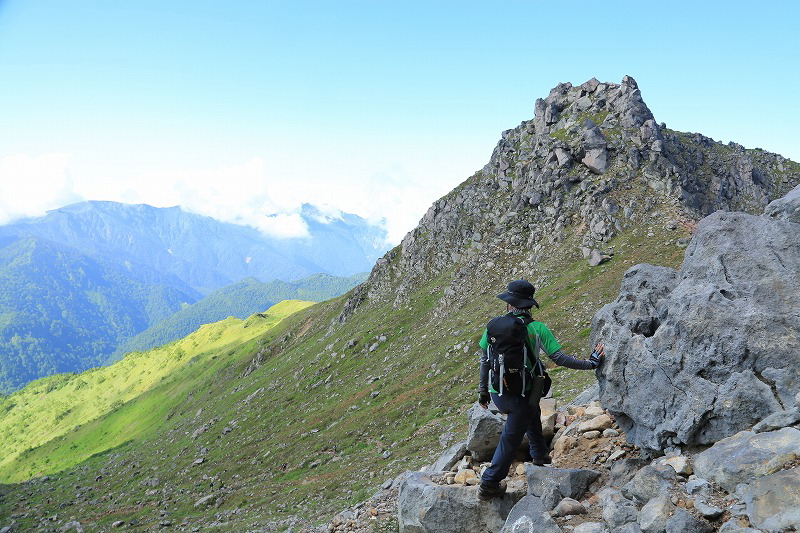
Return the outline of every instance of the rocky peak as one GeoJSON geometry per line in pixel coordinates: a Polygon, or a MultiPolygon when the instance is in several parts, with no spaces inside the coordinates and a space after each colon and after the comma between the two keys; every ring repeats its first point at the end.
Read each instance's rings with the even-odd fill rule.
{"type": "Polygon", "coordinates": [[[354,293],[338,320],[344,321],[365,299],[379,297],[398,307],[405,305],[414,287],[448,271],[452,281],[443,291],[448,301],[458,303],[459,294],[469,293],[471,283],[494,281],[495,265],[517,265],[520,275],[528,275],[539,258],[559,242],[561,255],[582,252],[586,258],[625,229],[651,222],[657,212],[667,221],[680,220],[690,224],[717,210],[760,213],[768,202],[783,195],[800,181],[800,165],[759,149],[749,150],[732,143],[724,145],[701,135],[673,131],[656,122],[633,78],[627,75],[620,84],[600,82],[594,78],[580,85],[559,83],[546,98],[536,100],[533,118],[503,133],[487,164],[450,193],[433,203],[415,229],[407,234],[401,245],[378,261],[366,285],[354,293]]]}

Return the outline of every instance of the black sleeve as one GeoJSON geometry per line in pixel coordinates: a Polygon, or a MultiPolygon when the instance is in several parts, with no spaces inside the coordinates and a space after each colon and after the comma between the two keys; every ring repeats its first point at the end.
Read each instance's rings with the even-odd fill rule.
{"type": "Polygon", "coordinates": [[[489,369],[490,369],[487,350],[483,349],[481,354],[480,361],[480,371],[479,392],[488,392],[489,369]]]}
{"type": "Polygon", "coordinates": [[[579,359],[563,353],[560,349],[548,356],[557,365],[573,369],[584,370],[590,370],[594,368],[590,362],[591,361],[579,359]]]}

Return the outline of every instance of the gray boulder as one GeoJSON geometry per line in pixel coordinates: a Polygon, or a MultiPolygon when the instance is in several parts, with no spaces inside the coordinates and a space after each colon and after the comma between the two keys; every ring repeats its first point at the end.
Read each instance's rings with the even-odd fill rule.
{"type": "Polygon", "coordinates": [[[715,530],[710,523],[693,515],[685,509],[678,508],[666,523],[665,528],[666,533],[710,533],[715,530]]]}
{"type": "Polygon", "coordinates": [[[714,481],[725,490],[732,492],[739,483],[746,483],[757,477],[771,473],[772,467],[779,468],[783,465],[774,466],[773,458],[786,454],[792,454],[800,451],[800,430],[792,428],[784,428],[777,431],[765,433],[757,433],[746,431],[721,440],[706,450],[695,455],[693,461],[695,473],[700,477],[714,481]]]}
{"type": "Polygon", "coordinates": [[[753,431],[758,433],[760,432],[771,431],[794,425],[800,422],[800,408],[794,407],[787,410],[774,413],[758,423],[753,427],[753,431]]]}
{"type": "Polygon", "coordinates": [[[623,487],[622,492],[626,497],[642,503],[646,503],[658,496],[665,493],[674,483],[676,479],[675,471],[670,466],[651,464],[639,470],[630,482],[623,487]]]}
{"type": "Polygon", "coordinates": [[[800,226],[788,221],[739,213],[718,212],[702,220],[688,249],[680,271],[640,264],[626,271],[617,301],[603,307],[592,319],[592,343],[604,341],[607,355],[598,377],[601,403],[611,412],[631,442],[653,453],[667,448],[708,445],[750,427],[770,414],[792,407],[800,379],[800,368],[796,347],[800,332],[800,244],[800,226]]]}
{"type": "Polygon", "coordinates": [[[602,174],[608,169],[608,153],[606,147],[599,147],[587,150],[585,157],[581,161],[590,171],[596,174],[602,174]]]}
{"type": "Polygon", "coordinates": [[[665,493],[653,498],[644,505],[641,510],[638,517],[638,524],[644,533],[659,533],[665,530],[666,524],[675,508],[668,494],[665,493]]]}
{"type": "Polygon", "coordinates": [[[482,533],[494,533],[502,528],[516,502],[524,496],[523,492],[508,492],[502,497],[484,501],[477,498],[477,487],[466,487],[458,485],[440,485],[433,482],[422,472],[409,472],[403,475],[398,492],[398,523],[400,533],[456,533],[466,531],[472,531],[482,533]]]}
{"type": "Polygon", "coordinates": [[[529,495],[522,498],[513,508],[508,516],[500,533],[562,533],[562,529],[557,524],[543,506],[541,500],[534,496],[529,495]]]}
{"type": "Polygon", "coordinates": [[[613,530],[613,533],[643,533],[639,525],[635,522],[628,522],[620,527],[613,530]]]}
{"type": "Polygon", "coordinates": [[[573,533],[607,533],[607,529],[604,527],[603,523],[595,522],[585,522],[578,525],[573,529],[573,533]]]}
{"type": "Polygon", "coordinates": [[[546,493],[548,488],[552,488],[559,496],[558,500],[565,498],[581,499],[594,481],[600,477],[600,472],[588,469],[565,469],[536,466],[530,463],[525,463],[525,472],[528,488],[528,495],[541,497],[546,493]]]}
{"type": "Polygon", "coordinates": [[[461,442],[453,445],[440,455],[440,457],[424,471],[430,473],[444,471],[448,471],[459,461],[463,458],[467,451],[467,442],[461,442]]]}
{"type": "Polygon", "coordinates": [[[773,201],[765,208],[765,215],[775,218],[785,220],[796,223],[800,223],[800,185],[793,189],[784,197],[773,201]]]}
{"type": "Polygon", "coordinates": [[[604,521],[611,530],[615,530],[624,526],[630,523],[636,524],[638,517],[638,510],[636,504],[631,500],[624,497],[620,491],[612,488],[605,488],[598,493],[600,504],[602,507],[602,516],[604,521]]]}
{"type": "Polygon", "coordinates": [[[614,462],[610,471],[610,485],[617,488],[621,488],[634,478],[639,469],[640,469],[649,463],[645,460],[640,458],[626,458],[614,462]]]}
{"type": "Polygon", "coordinates": [[[475,403],[468,411],[468,428],[467,449],[472,454],[473,458],[479,461],[490,461],[497,446],[502,432],[505,420],[498,414],[475,403]]]}
{"type": "Polygon", "coordinates": [[[755,479],[741,492],[747,507],[749,518],[753,525],[769,532],[778,532],[796,530],[800,529],[800,468],[793,468],[755,479]]]}

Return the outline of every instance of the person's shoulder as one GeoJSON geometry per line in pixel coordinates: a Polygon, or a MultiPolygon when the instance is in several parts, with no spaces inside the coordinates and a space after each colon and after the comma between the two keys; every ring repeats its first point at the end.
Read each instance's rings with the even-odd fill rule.
{"type": "Polygon", "coordinates": [[[528,324],[528,328],[532,328],[536,330],[539,332],[545,331],[550,332],[549,328],[542,322],[534,319],[533,321],[528,324]]]}

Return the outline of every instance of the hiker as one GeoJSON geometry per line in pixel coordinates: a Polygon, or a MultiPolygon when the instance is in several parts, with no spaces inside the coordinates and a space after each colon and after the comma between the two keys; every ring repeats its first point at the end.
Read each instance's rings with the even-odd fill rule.
{"type": "MultiPolygon", "coordinates": [[[[496,296],[507,303],[507,314],[490,321],[479,343],[482,351],[480,365],[479,404],[486,409],[492,400],[497,409],[508,416],[490,466],[483,472],[478,492],[480,499],[486,499],[504,494],[506,488],[499,483],[505,478],[524,435],[528,436],[530,453],[533,464],[540,466],[551,463],[548,447],[542,434],[539,400],[549,390],[549,379],[539,358],[539,350],[544,351],[555,364],[574,369],[595,369],[601,364],[604,353],[602,344],[598,343],[587,361],[563,353],[557,340],[544,324],[533,320],[530,313],[533,306],[538,309],[539,305],[534,298],[535,287],[526,280],[515,280],[508,284],[507,291],[496,296]],[[497,364],[497,348],[502,341],[513,341],[508,332],[511,327],[517,327],[519,351],[524,345],[530,355],[525,357],[526,371],[509,368],[490,378],[490,368],[497,364]]],[[[506,343],[506,352],[511,352],[506,343]]],[[[495,367],[492,374],[498,373],[495,367]]]]}

